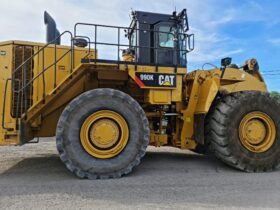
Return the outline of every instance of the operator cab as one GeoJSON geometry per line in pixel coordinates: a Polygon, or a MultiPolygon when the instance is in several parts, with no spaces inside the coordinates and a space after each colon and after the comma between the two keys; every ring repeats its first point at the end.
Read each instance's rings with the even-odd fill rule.
{"type": "Polygon", "coordinates": [[[133,60],[141,64],[164,66],[175,66],[186,67],[187,61],[187,53],[193,50],[193,35],[188,35],[187,32],[189,30],[186,9],[178,14],[175,12],[171,15],[152,13],[148,12],[136,11],[132,12],[132,21],[127,33],[130,48],[124,51],[124,56],[133,60]]]}

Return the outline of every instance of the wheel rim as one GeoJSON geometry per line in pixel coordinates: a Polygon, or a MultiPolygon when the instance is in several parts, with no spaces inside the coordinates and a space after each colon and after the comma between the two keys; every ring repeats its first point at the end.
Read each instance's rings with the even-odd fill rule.
{"type": "Polygon", "coordinates": [[[276,137],[276,127],[274,122],[267,114],[260,112],[252,112],[248,114],[242,119],[242,120],[239,127],[239,137],[242,144],[245,148],[252,152],[257,153],[262,153],[267,151],[271,148],[275,141],[276,137]]]}
{"type": "Polygon", "coordinates": [[[94,157],[102,159],[106,159],[114,157],[118,155],[124,149],[127,144],[129,135],[129,131],[128,126],[125,120],[122,116],[115,112],[107,110],[103,110],[94,113],[87,118],[86,119],[83,124],[80,131],[80,137],[81,143],[83,147],[88,153],[94,157]]]}

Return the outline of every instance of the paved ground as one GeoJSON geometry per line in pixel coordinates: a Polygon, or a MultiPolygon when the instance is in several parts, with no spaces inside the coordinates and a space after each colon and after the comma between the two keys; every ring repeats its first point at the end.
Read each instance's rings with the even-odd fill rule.
{"type": "Polygon", "coordinates": [[[80,180],[73,176],[62,164],[57,154],[54,141],[45,140],[37,144],[31,144],[21,147],[0,147],[0,209],[7,209],[132,209],[238,209],[280,209],[280,172],[257,174],[248,174],[234,170],[220,163],[214,159],[169,148],[157,150],[150,148],[141,165],[130,175],[120,179],[100,181],[80,180]]]}

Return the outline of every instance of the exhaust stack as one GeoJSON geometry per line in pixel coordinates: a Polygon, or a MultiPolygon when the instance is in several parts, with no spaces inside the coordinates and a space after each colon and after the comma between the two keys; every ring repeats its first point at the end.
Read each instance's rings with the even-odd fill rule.
{"type": "Polygon", "coordinates": [[[44,14],[44,22],[46,26],[46,42],[49,43],[60,45],[61,41],[61,39],[60,38],[56,40],[55,40],[60,34],[56,26],[56,22],[55,21],[48,12],[45,11],[44,14]]]}

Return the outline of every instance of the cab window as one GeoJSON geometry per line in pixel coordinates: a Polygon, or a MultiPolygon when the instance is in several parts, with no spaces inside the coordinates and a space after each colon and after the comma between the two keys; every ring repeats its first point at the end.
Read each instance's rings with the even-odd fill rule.
{"type": "Polygon", "coordinates": [[[185,66],[187,65],[187,53],[186,38],[184,34],[184,30],[183,26],[180,26],[179,29],[179,49],[180,65],[185,66]]]}
{"type": "Polygon", "coordinates": [[[159,29],[160,33],[159,31],[159,46],[161,47],[170,48],[174,48],[175,46],[174,40],[174,36],[175,28],[170,26],[160,26],[159,29]]]}
{"type": "Polygon", "coordinates": [[[133,32],[132,30],[130,37],[131,35],[130,40],[130,45],[133,47],[137,46],[136,45],[136,34],[137,30],[133,29],[133,32]]]}

